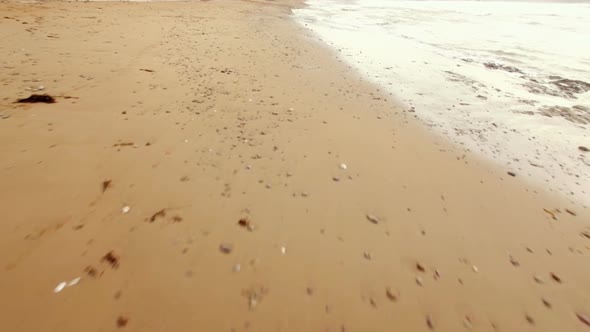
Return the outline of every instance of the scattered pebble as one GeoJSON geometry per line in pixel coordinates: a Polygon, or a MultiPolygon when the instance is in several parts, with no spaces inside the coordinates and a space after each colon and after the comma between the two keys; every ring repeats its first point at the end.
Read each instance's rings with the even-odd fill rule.
{"type": "Polygon", "coordinates": [[[62,291],[67,285],[67,283],[66,282],[62,282],[60,283],[55,287],[54,292],[54,293],[58,293],[62,291]]]}
{"type": "Polygon", "coordinates": [[[537,275],[535,275],[534,278],[535,282],[540,283],[538,284],[543,284],[544,282],[543,278],[537,275]]]}
{"type": "Polygon", "coordinates": [[[237,273],[241,271],[241,264],[235,264],[233,268],[233,272],[237,273]]]}
{"type": "Polygon", "coordinates": [[[562,281],[561,277],[560,277],[554,273],[550,273],[551,278],[556,282],[561,283],[562,283],[562,281]]]}
{"type": "Polygon", "coordinates": [[[149,219],[150,222],[154,222],[157,218],[161,217],[162,218],[166,216],[166,212],[165,209],[161,209],[153,214],[149,219]]]}
{"type": "Polygon", "coordinates": [[[423,286],[423,280],[421,276],[416,276],[415,280],[416,282],[419,286],[423,286]]]}
{"type": "Polygon", "coordinates": [[[125,327],[128,323],[129,319],[123,316],[119,316],[117,319],[116,323],[117,327],[122,328],[120,327],[125,327]]]}
{"type": "Polygon", "coordinates": [[[544,298],[542,298],[542,303],[548,308],[552,308],[552,306],[550,302],[544,298]]]}
{"type": "Polygon", "coordinates": [[[590,326],[590,317],[588,315],[581,313],[576,313],[577,318],[583,323],[588,326],[590,326]]]}
{"type": "Polygon", "coordinates": [[[119,257],[112,251],[110,251],[102,257],[101,260],[102,261],[106,262],[111,265],[112,268],[115,269],[119,267],[119,257]]]}
{"type": "Polygon", "coordinates": [[[372,254],[369,252],[365,251],[363,254],[364,258],[368,260],[371,260],[372,258],[372,254]]]}
{"type": "Polygon", "coordinates": [[[416,269],[421,272],[425,272],[425,268],[419,263],[416,263],[416,269]]]}
{"type": "Polygon", "coordinates": [[[525,317],[528,323],[532,325],[536,324],[535,323],[534,319],[529,315],[525,315],[525,317]]]}
{"type": "Polygon", "coordinates": [[[465,316],[463,320],[463,324],[465,328],[470,329],[472,328],[472,324],[471,320],[469,316],[465,316]]]}
{"type": "Polygon", "coordinates": [[[310,296],[312,296],[314,292],[314,289],[310,287],[307,287],[306,289],[306,293],[310,296]]]}
{"type": "Polygon", "coordinates": [[[77,277],[68,282],[65,282],[65,281],[58,284],[54,289],[54,293],[58,293],[60,292],[67,287],[76,286],[74,285],[78,284],[81,279],[81,277],[77,277]]]}
{"type": "Polygon", "coordinates": [[[434,279],[437,280],[441,277],[441,275],[438,269],[436,269],[433,276],[434,279]]]}
{"type": "Polygon", "coordinates": [[[128,214],[126,213],[130,212],[131,208],[132,207],[126,206],[125,205],[122,209],[122,213],[124,214],[128,214]]]}
{"type": "Polygon", "coordinates": [[[572,210],[566,208],[565,211],[571,215],[573,216],[577,216],[577,214],[572,210]]]}
{"type": "Polygon", "coordinates": [[[233,245],[229,243],[221,243],[219,247],[220,252],[226,254],[230,254],[233,250],[233,245]]]}
{"type": "Polygon", "coordinates": [[[332,179],[334,182],[339,182],[340,180],[340,178],[336,176],[333,176],[332,179]]]}
{"type": "Polygon", "coordinates": [[[520,263],[515,259],[511,256],[510,257],[510,263],[515,267],[519,267],[520,265],[520,263]]]}
{"type": "Polygon", "coordinates": [[[478,266],[472,265],[472,270],[477,273],[479,272],[479,269],[476,267],[478,266]]]}
{"type": "Polygon", "coordinates": [[[68,282],[67,286],[70,287],[75,285],[78,284],[81,279],[81,277],[78,277],[73,279],[69,282],[68,282]]]}
{"type": "Polygon", "coordinates": [[[96,277],[98,276],[98,272],[95,268],[91,266],[87,266],[84,270],[84,271],[88,276],[92,277],[96,277]]]}
{"type": "Polygon", "coordinates": [[[102,191],[103,193],[108,189],[111,187],[112,181],[112,180],[108,179],[110,180],[106,180],[102,182],[102,191]]]}
{"type": "Polygon", "coordinates": [[[386,287],[386,295],[389,300],[394,302],[398,300],[398,298],[399,294],[395,293],[390,287],[386,287]]]}
{"type": "Polygon", "coordinates": [[[429,313],[426,317],[426,323],[429,329],[433,330],[434,328],[433,320],[431,315],[429,313]]]}
{"type": "Polygon", "coordinates": [[[257,306],[258,302],[255,296],[253,296],[249,298],[249,307],[250,309],[254,309],[257,306]]]}
{"type": "Polygon", "coordinates": [[[245,228],[249,231],[253,231],[255,228],[254,226],[249,219],[245,218],[241,218],[238,222],[238,226],[239,225],[244,228],[245,228]]]}
{"type": "Polygon", "coordinates": [[[347,170],[347,165],[343,163],[340,164],[340,169],[345,170],[347,170]]]}
{"type": "Polygon", "coordinates": [[[281,248],[280,249],[282,254],[285,255],[286,253],[286,247],[285,246],[281,246],[281,248]]]}
{"type": "Polygon", "coordinates": [[[516,173],[511,171],[508,171],[507,174],[513,177],[517,176],[516,175],[516,173]]]}
{"type": "Polygon", "coordinates": [[[577,148],[581,151],[585,152],[589,152],[590,150],[590,149],[584,146],[580,146],[577,148]]]}
{"type": "Polygon", "coordinates": [[[373,223],[376,224],[378,224],[380,222],[379,218],[378,218],[372,214],[367,214],[366,216],[367,220],[368,220],[373,223]]]}

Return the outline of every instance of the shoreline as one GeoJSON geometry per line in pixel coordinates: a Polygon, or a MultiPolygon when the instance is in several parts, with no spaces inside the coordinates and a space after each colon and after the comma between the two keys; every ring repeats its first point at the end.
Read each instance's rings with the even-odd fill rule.
{"type": "Polygon", "coordinates": [[[533,326],[540,331],[575,331],[585,328],[575,313],[590,314],[586,295],[588,239],[579,234],[587,230],[588,210],[547,194],[433,135],[380,89],[363,79],[289,17],[284,7],[248,2],[211,1],[167,3],[86,3],[0,4],[8,18],[0,22],[9,35],[0,47],[6,73],[1,74],[0,119],[0,201],[7,205],[0,229],[0,251],[7,253],[1,260],[0,290],[4,295],[0,305],[6,314],[0,321],[3,330],[104,330],[147,331],[203,329],[209,331],[379,331],[386,329],[456,331],[469,324],[473,330],[525,330],[533,326]],[[29,94],[26,88],[35,85],[59,99],[55,105],[19,105],[12,102],[29,94]],[[55,293],[56,285],[80,277],[79,283],[55,293]]]}
{"type": "MultiPolygon", "coordinates": [[[[362,5],[333,2],[312,2],[308,8],[296,10],[295,19],[313,31],[333,49],[338,57],[355,68],[362,76],[393,94],[409,112],[415,111],[424,125],[465,151],[472,151],[488,161],[522,176],[527,182],[586,206],[590,203],[587,154],[578,148],[587,142],[588,115],[590,92],[579,91],[565,94],[551,83],[551,77],[584,84],[584,64],[580,55],[558,61],[561,57],[542,48],[535,37],[525,49],[518,50],[518,40],[486,32],[461,35],[460,31],[485,27],[491,23],[480,15],[499,9],[494,19],[501,27],[519,25],[518,16],[523,22],[545,13],[548,9],[529,10],[525,4],[512,3],[505,6],[483,2],[473,2],[465,9],[467,2],[419,2],[409,1],[386,5],[377,1],[362,5]],[[544,62],[555,63],[557,68],[543,68],[544,62]],[[428,15],[437,15],[438,19],[434,22],[427,21],[428,15]],[[497,45],[503,45],[504,51],[493,51],[497,45]],[[390,55],[400,50],[404,50],[402,54],[390,55]],[[397,17],[395,22],[390,16],[397,17]]],[[[546,22],[547,26],[540,35],[556,34],[556,18],[546,22]]],[[[563,9],[556,15],[572,15],[573,9],[563,9]]],[[[572,32],[564,33],[563,39],[571,39],[572,32]]],[[[522,25],[522,34],[533,28],[522,25]]],[[[565,30],[576,31],[572,25],[565,30]]]]}

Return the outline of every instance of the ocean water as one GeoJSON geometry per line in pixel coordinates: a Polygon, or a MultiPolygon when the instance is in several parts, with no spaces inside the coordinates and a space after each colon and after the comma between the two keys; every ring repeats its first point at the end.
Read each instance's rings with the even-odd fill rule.
{"type": "Polygon", "coordinates": [[[590,146],[590,3],[556,3],[452,1],[336,0],[308,0],[305,8],[295,10],[293,15],[297,22],[313,31],[317,37],[334,49],[335,53],[368,78],[383,87],[436,132],[469,150],[476,152],[525,178],[550,190],[559,192],[576,202],[590,204],[590,154],[579,150],[578,146],[590,146]]]}

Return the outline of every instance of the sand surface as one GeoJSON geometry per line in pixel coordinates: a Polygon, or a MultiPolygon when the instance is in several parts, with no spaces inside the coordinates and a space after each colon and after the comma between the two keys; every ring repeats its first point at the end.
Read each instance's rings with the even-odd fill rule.
{"type": "Polygon", "coordinates": [[[585,331],[590,317],[589,213],[586,209],[530,185],[428,133],[414,116],[342,63],[311,34],[288,18],[295,2],[211,1],[180,3],[84,3],[0,4],[0,210],[0,330],[5,331],[480,331],[585,331]],[[40,87],[58,100],[53,104],[15,104],[40,87]]]}

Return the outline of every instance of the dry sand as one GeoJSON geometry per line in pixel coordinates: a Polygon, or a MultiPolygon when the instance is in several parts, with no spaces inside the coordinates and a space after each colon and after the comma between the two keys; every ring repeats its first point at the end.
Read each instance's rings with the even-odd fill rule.
{"type": "Polygon", "coordinates": [[[456,331],[585,331],[590,308],[590,284],[588,211],[532,186],[427,133],[411,112],[403,110],[351,70],[288,17],[294,2],[213,1],[182,3],[84,3],[0,4],[0,83],[0,203],[2,214],[0,225],[0,331],[456,331]],[[58,99],[56,104],[13,104],[39,86],[58,99]],[[60,283],[73,281],[74,285],[56,289],[60,283]]]}

